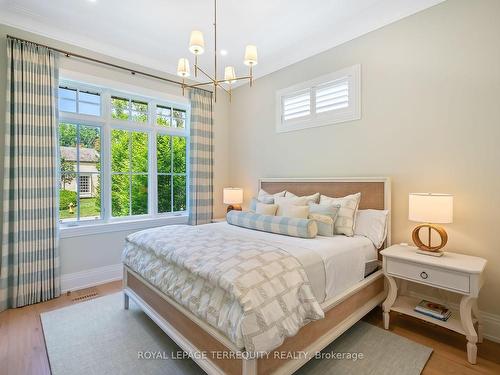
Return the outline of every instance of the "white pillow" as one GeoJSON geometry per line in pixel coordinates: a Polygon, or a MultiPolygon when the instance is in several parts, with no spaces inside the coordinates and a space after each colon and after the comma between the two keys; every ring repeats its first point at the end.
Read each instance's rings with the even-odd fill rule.
{"type": "Polygon", "coordinates": [[[307,197],[276,197],[274,203],[278,205],[278,210],[277,208],[276,216],[284,216],[283,213],[283,208],[286,206],[294,205],[295,206],[307,206],[309,201],[307,197]]]}
{"type": "Polygon", "coordinates": [[[286,190],[274,194],[270,194],[264,190],[260,188],[257,198],[260,201],[267,201],[270,199],[268,198],[284,197],[286,193],[286,190]]]}
{"type": "Polygon", "coordinates": [[[389,212],[388,210],[381,210],[368,209],[364,210],[357,210],[356,223],[354,234],[364,236],[371,240],[377,249],[381,248],[387,236],[389,212]]]}
{"type": "Polygon", "coordinates": [[[257,214],[268,215],[272,215],[273,217],[276,213],[278,206],[279,205],[273,204],[268,204],[257,202],[255,212],[257,214]]]}
{"type": "Polygon", "coordinates": [[[348,236],[354,236],[355,218],[356,212],[358,208],[361,196],[361,192],[344,197],[338,198],[334,198],[323,195],[321,195],[320,200],[320,204],[323,205],[327,204],[330,205],[341,205],[334,225],[335,227],[335,234],[344,234],[348,236]]]}
{"type": "Polygon", "coordinates": [[[296,218],[307,219],[309,215],[309,210],[310,212],[309,206],[285,205],[282,210],[282,215],[278,215],[281,216],[296,218]]]}
{"type": "MultiPolygon", "coordinates": [[[[309,201],[313,203],[317,203],[319,202],[320,194],[319,192],[308,196],[302,196],[299,198],[307,198],[308,200],[309,201]]],[[[285,197],[289,198],[293,198],[298,197],[298,196],[286,190],[285,197]]]]}

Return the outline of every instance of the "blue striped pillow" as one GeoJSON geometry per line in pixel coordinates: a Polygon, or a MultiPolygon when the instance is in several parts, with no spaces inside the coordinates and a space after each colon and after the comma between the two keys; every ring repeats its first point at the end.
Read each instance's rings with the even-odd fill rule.
{"type": "Polygon", "coordinates": [[[226,219],[229,224],[246,228],[278,234],[304,238],[312,238],[316,237],[318,230],[316,220],[295,218],[279,216],[263,215],[250,212],[235,211],[233,210],[227,214],[226,219]]]}

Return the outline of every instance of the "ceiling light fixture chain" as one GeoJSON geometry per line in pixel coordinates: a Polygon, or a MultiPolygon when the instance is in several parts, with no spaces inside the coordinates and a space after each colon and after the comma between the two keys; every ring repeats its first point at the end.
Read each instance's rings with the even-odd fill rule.
{"type": "Polygon", "coordinates": [[[232,95],[232,85],[235,81],[242,80],[248,80],[250,87],[253,83],[253,66],[258,64],[257,49],[255,45],[246,45],[243,63],[249,67],[249,75],[237,77],[233,66],[226,66],[224,69],[224,78],[220,80],[217,77],[218,58],[217,53],[217,0],[214,0],[214,72],[213,77],[198,65],[198,55],[203,54],[205,47],[203,33],[198,30],[193,30],[190,35],[189,51],[195,55],[194,62],[194,76],[198,78],[198,73],[203,74],[209,81],[200,83],[190,84],[185,84],[185,79],[190,76],[190,71],[189,60],[186,58],[180,58],[178,62],[177,73],[182,79],[182,91],[184,96],[185,88],[190,88],[199,87],[207,85],[213,85],[214,91],[214,101],[217,101],[217,87],[228,93],[230,102],[232,95]]]}

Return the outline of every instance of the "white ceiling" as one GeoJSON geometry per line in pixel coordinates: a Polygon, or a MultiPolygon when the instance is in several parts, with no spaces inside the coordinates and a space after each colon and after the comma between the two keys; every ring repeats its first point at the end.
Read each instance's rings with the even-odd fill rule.
{"type": "MultiPolygon", "coordinates": [[[[213,67],[213,0],[207,0],[48,0],[0,0],[0,23],[20,28],[158,70],[175,74],[177,58],[184,57],[193,58],[188,49],[189,34],[192,29],[199,29],[205,34],[206,53],[200,57],[200,65],[212,71],[213,67]]],[[[267,74],[434,5],[445,0],[254,0],[250,1],[232,0],[218,0],[218,48],[228,50],[228,55],[219,57],[219,76],[223,71],[223,65],[234,65],[238,74],[245,74],[247,67],[242,64],[245,44],[257,44],[260,62],[253,71],[257,77],[267,74]]]]}

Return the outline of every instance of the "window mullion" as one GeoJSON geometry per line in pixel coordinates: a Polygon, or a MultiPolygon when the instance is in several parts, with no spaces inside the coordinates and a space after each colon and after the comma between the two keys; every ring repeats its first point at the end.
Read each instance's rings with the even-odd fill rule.
{"type": "Polygon", "coordinates": [[[77,130],[76,135],[77,133],[76,146],[76,165],[77,169],[76,174],[76,179],[75,181],[77,189],[77,195],[76,199],[77,203],[77,221],[80,221],[80,180],[79,182],[80,174],[80,124],[77,124],[77,130]]]}
{"type": "Polygon", "coordinates": [[[149,214],[156,216],[158,213],[158,205],[157,176],[157,158],[156,139],[157,135],[156,126],[156,118],[155,113],[156,103],[149,103],[148,106],[149,111],[148,116],[148,121],[152,129],[149,135],[148,160],[148,176],[148,193],[148,210],[149,214]]]}
{"type": "Polygon", "coordinates": [[[107,221],[112,217],[111,202],[111,179],[112,181],[111,172],[111,127],[110,123],[111,113],[111,96],[108,90],[101,95],[102,101],[101,105],[103,118],[105,120],[102,134],[101,135],[104,147],[101,147],[101,191],[102,191],[101,198],[102,199],[101,206],[104,207],[104,213],[103,218],[107,221]]]}
{"type": "Polygon", "coordinates": [[[133,171],[132,164],[132,141],[133,133],[131,130],[129,133],[129,176],[128,174],[129,180],[129,216],[132,216],[132,175],[133,171]]]}
{"type": "Polygon", "coordinates": [[[173,160],[174,156],[173,147],[173,136],[169,136],[170,148],[170,163],[171,161],[170,170],[170,188],[171,192],[170,193],[171,199],[171,203],[170,212],[174,212],[174,184],[173,171],[174,173],[173,166],[173,160]]]}

